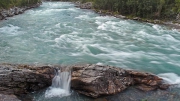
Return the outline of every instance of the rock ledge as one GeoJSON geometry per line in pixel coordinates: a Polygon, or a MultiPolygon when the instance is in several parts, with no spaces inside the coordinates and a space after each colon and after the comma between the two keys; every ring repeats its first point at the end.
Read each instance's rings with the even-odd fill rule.
{"type": "Polygon", "coordinates": [[[130,70],[126,70],[121,68],[117,68],[112,66],[104,66],[92,64],[92,65],[88,64],[84,65],[76,65],[64,67],[56,65],[52,66],[48,65],[48,66],[23,65],[17,64],[0,64],[0,94],[10,95],[15,98],[13,95],[17,95],[18,96],[22,94],[27,94],[30,92],[37,91],[41,89],[45,88],[51,85],[53,77],[55,76],[55,72],[57,69],[61,69],[62,71],[68,69],[66,68],[71,69],[72,73],[71,84],[72,89],[82,94],[95,98],[105,95],[109,95],[116,94],[123,91],[129,87],[134,86],[144,91],[147,91],[159,89],[166,89],[170,86],[166,84],[163,84],[163,80],[155,75],[148,73],[141,72],[130,70]]]}
{"type": "Polygon", "coordinates": [[[96,98],[103,95],[108,95],[115,94],[121,92],[131,86],[135,86],[140,89],[144,91],[147,91],[159,89],[166,89],[170,86],[169,85],[163,84],[163,80],[157,76],[153,75],[153,74],[135,71],[131,70],[127,70],[110,66],[90,65],[75,65],[77,66],[72,66],[72,74],[71,87],[77,91],[82,94],[96,98]]]}

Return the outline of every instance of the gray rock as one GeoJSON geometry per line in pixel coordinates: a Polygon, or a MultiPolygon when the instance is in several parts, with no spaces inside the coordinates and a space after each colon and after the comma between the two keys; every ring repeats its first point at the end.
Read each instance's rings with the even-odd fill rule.
{"type": "Polygon", "coordinates": [[[6,17],[11,17],[15,15],[21,14],[26,10],[33,8],[39,7],[42,3],[41,2],[36,4],[35,4],[28,7],[27,6],[23,7],[13,7],[7,10],[3,9],[0,9],[0,20],[1,20],[5,19],[6,21],[6,17]]]}
{"type": "Polygon", "coordinates": [[[93,7],[93,3],[91,2],[82,3],[78,1],[76,3],[75,1],[75,6],[80,8],[83,9],[92,9],[93,7]]]}
{"type": "Polygon", "coordinates": [[[115,15],[115,17],[123,19],[126,19],[126,16],[120,15],[115,15]]]}
{"type": "Polygon", "coordinates": [[[142,19],[138,17],[134,17],[133,20],[140,20],[142,19]]]}
{"type": "Polygon", "coordinates": [[[39,66],[21,65],[3,64],[1,64],[0,67],[0,80],[1,78],[0,84],[1,90],[0,88],[0,93],[11,94],[18,94],[16,95],[23,94],[27,94],[29,92],[39,90],[43,88],[47,87],[51,85],[51,81],[54,75],[54,69],[52,67],[48,66],[39,66]]]}

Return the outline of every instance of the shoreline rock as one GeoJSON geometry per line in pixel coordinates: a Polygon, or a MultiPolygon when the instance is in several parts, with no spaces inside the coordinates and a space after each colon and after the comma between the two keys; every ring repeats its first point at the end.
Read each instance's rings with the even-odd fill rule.
{"type": "Polygon", "coordinates": [[[26,10],[39,7],[42,3],[38,3],[30,6],[18,7],[13,7],[9,9],[0,9],[0,22],[2,20],[6,20],[7,17],[12,17],[16,15],[18,15],[24,13],[25,10],[26,12],[26,10]]]}
{"type": "Polygon", "coordinates": [[[166,21],[160,20],[154,19],[156,20],[150,19],[143,19],[139,17],[133,17],[131,18],[127,16],[124,16],[120,14],[114,14],[114,12],[107,11],[103,10],[97,10],[93,8],[93,3],[91,2],[82,3],[79,1],[75,2],[74,1],[75,7],[77,7],[83,9],[88,9],[92,10],[97,13],[101,15],[102,16],[107,16],[105,15],[112,16],[113,16],[117,18],[124,19],[128,19],[138,21],[150,23],[157,24],[161,24],[167,26],[171,28],[177,29],[177,31],[180,31],[180,19],[179,21],[180,17],[180,14],[178,14],[178,15],[175,22],[173,21],[166,21]]]}
{"type": "Polygon", "coordinates": [[[75,7],[77,7],[83,9],[93,9],[93,3],[91,2],[81,3],[80,1],[76,1],[78,2],[75,2],[75,7]]]}
{"type": "Polygon", "coordinates": [[[71,84],[71,88],[80,93],[84,95],[89,96],[95,98],[106,95],[109,95],[116,94],[123,91],[129,87],[134,86],[144,91],[148,91],[160,89],[167,89],[171,85],[163,84],[163,80],[157,76],[153,75],[153,74],[124,69],[111,66],[102,66],[93,64],[79,65],[65,66],[63,67],[59,65],[38,66],[32,65],[10,64],[0,64],[0,94],[11,95],[21,96],[21,95],[30,93],[31,92],[40,90],[50,86],[52,84],[52,80],[55,75],[55,71],[59,69],[63,70],[62,71],[67,69],[71,69],[72,73],[71,84]]]}

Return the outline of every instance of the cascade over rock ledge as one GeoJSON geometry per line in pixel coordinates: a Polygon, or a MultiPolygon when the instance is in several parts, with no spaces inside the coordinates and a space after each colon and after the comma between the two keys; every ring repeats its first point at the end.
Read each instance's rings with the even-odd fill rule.
{"type": "Polygon", "coordinates": [[[157,76],[153,75],[153,74],[135,71],[131,70],[127,70],[120,68],[109,66],[104,66],[92,64],[92,65],[88,64],[84,65],[74,65],[65,67],[63,66],[37,66],[31,65],[9,64],[1,64],[0,67],[0,77],[2,81],[1,83],[0,81],[1,90],[0,88],[0,93],[7,94],[7,95],[12,94],[17,95],[26,94],[30,92],[35,91],[42,89],[51,85],[52,80],[55,75],[54,70],[57,69],[69,68],[72,69],[71,87],[76,91],[82,94],[95,98],[99,97],[103,95],[110,95],[119,93],[131,86],[136,86],[140,89],[144,91],[154,90],[159,89],[166,89],[170,86],[166,84],[163,84],[163,80],[157,76]]]}

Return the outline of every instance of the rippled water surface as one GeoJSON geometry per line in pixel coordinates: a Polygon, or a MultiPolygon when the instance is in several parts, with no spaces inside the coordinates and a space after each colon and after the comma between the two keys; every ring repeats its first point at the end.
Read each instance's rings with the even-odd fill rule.
{"type": "Polygon", "coordinates": [[[173,82],[180,83],[178,75],[180,75],[180,33],[175,30],[169,29],[163,26],[153,24],[136,22],[137,21],[119,19],[114,17],[106,16],[100,16],[92,11],[75,8],[73,4],[66,2],[46,2],[38,8],[29,10],[24,13],[24,14],[12,17],[0,22],[0,63],[17,63],[40,64],[61,64],[68,65],[66,64],[89,63],[95,63],[115,66],[124,68],[133,69],[159,74],[164,77],[172,75],[176,81],[171,81],[173,82]]]}

